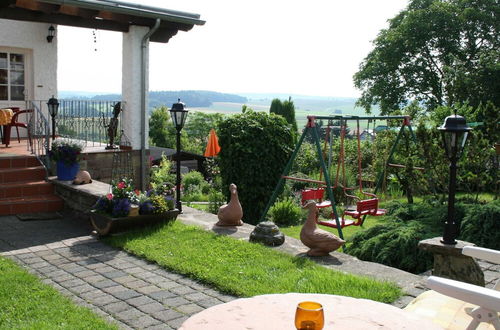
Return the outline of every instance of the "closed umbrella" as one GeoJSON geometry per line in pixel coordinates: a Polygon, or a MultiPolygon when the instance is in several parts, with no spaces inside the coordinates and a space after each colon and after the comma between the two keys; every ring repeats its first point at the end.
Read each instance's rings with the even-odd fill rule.
{"type": "Polygon", "coordinates": [[[218,143],[218,139],[216,133],[214,129],[211,129],[209,135],[208,142],[204,155],[206,157],[213,157],[217,155],[220,151],[220,147],[218,143]]]}

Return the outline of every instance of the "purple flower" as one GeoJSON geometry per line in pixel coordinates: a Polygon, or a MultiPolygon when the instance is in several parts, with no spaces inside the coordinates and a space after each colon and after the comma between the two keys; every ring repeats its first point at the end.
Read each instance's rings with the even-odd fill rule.
{"type": "Polygon", "coordinates": [[[149,214],[153,214],[154,210],[154,207],[151,201],[149,200],[147,200],[139,205],[139,214],[144,215],[149,214]]]}
{"type": "Polygon", "coordinates": [[[113,201],[113,205],[112,214],[113,217],[123,217],[128,216],[130,209],[131,205],[130,201],[126,198],[121,198],[123,199],[117,199],[113,201]]]}

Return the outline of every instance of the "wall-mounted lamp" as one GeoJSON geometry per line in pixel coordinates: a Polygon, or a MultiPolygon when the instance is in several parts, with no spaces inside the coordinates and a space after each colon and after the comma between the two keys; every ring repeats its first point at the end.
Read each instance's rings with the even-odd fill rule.
{"type": "Polygon", "coordinates": [[[50,44],[55,36],[55,29],[53,25],[51,25],[48,30],[47,40],[50,44]]]}

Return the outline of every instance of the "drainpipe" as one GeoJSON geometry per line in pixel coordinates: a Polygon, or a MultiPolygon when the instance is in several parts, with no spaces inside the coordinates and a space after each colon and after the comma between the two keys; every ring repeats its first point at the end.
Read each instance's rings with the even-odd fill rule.
{"type": "Polygon", "coordinates": [[[159,28],[161,19],[157,18],[155,24],[146,35],[142,38],[141,49],[141,152],[140,156],[141,184],[141,191],[146,189],[146,125],[146,93],[149,91],[146,91],[146,55],[147,45],[149,41],[150,36],[159,28]]]}

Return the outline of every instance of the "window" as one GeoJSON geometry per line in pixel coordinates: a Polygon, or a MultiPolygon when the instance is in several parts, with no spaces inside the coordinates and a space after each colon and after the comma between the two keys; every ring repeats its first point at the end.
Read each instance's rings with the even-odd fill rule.
{"type": "Polygon", "coordinates": [[[24,93],[25,87],[25,55],[23,54],[8,53],[0,52],[0,100],[21,101],[25,99],[24,93]]]}

